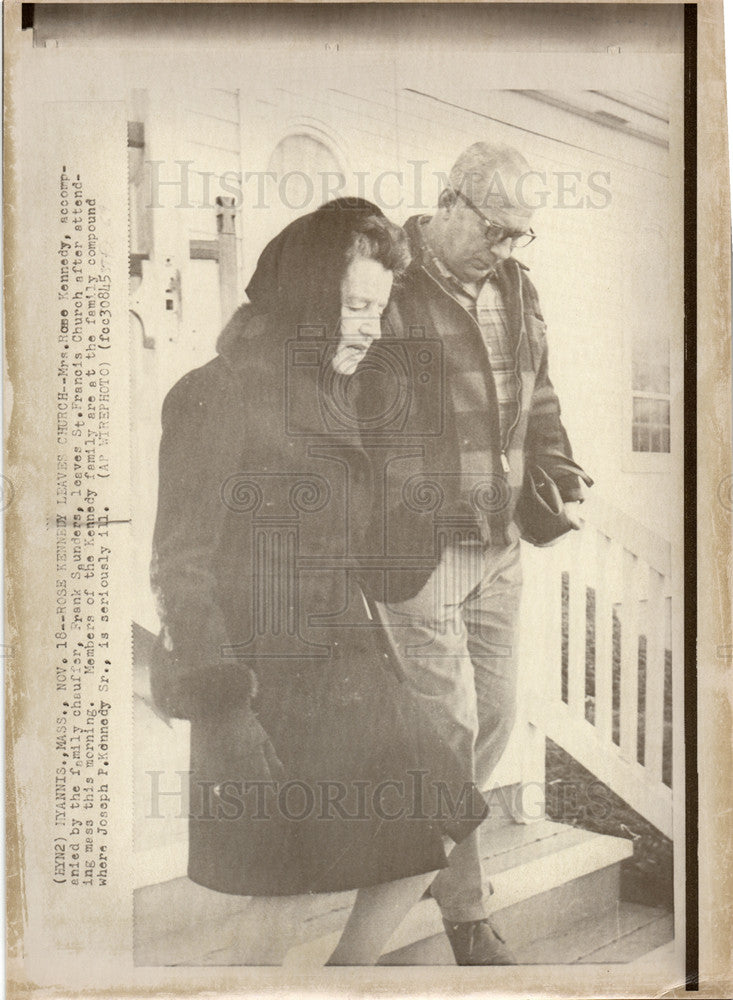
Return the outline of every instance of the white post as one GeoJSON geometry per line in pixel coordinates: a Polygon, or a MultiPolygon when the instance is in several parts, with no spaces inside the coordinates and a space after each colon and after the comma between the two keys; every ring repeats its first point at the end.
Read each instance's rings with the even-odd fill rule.
{"type": "Polygon", "coordinates": [[[612,713],[613,599],[611,587],[613,572],[613,554],[611,541],[602,531],[596,531],[595,627],[595,715],[594,719],[598,741],[605,748],[610,749],[612,738],[612,713]]]}
{"type": "Polygon", "coordinates": [[[623,554],[623,583],[621,613],[621,681],[620,704],[620,745],[622,757],[630,763],[637,763],[638,708],[638,642],[639,638],[638,559],[632,552],[625,550],[623,554]]]}
{"type": "Polygon", "coordinates": [[[666,608],[663,593],[664,578],[655,569],[649,568],[648,624],[647,631],[646,662],[645,733],[645,754],[644,761],[647,778],[655,789],[660,784],[662,779],[663,723],[664,699],[666,608]]]}
{"type": "MultiPolygon", "coordinates": [[[[547,581],[554,571],[545,554],[523,545],[523,572],[524,580],[519,635],[520,693],[518,730],[520,750],[520,786],[513,802],[513,815],[516,822],[527,823],[543,819],[545,815],[545,728],[543,720],[549,672],[560,663],[553,663],[552,652],[548,650],[544,620],[551,612],[548,602],[547,581]]],[[[559,621],[559,602],[557,612],[559,621]]]]}

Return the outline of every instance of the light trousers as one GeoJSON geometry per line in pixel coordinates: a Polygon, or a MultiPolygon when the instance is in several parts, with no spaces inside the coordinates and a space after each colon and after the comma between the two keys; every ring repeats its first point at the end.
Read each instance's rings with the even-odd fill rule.
{"type": "MultiPolygon", "coordinates": [[[[522,579],[519,542],[504,547],[484,546],[478,542],[467,542],[445,548],[440,562],[422,590],[410,600],[394,604],[377,604],[377,609],[405,680],[432,720],[439,738],[444,739],[465,763],[467,780],[473,780],[484,794],[489,790],[492,773],[505,749],[515,721],[517,677],[517,628],[522,579]]],[[[448,865],[434,879],[431,889],[445,919],[452,922],[477,920],[487,916],[487,890],[483,877],[479,828],[451,850],[448,865]]]]}

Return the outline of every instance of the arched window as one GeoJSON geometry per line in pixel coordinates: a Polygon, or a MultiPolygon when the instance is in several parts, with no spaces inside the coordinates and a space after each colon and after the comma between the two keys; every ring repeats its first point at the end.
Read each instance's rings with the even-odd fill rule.
{"type": "Polygon", "coordinates": [[[304,132],[288,135],[279,142],[272,154],[267,169],[275,175],[278,208],[284,215],[295,216],[313,210],[325,202],[342,194],[345,186],[344,171],[335,154],[324,142],[310,134],[304,132]]]}

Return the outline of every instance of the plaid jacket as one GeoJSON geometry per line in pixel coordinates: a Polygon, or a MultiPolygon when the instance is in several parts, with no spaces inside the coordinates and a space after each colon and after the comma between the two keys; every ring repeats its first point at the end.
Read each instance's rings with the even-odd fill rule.
{"type": "MultiPolygon", "coordinates": [[[[518,404],[516,419],[502,441],[495,385],[480,328],[474,317],[423,264],[419,248],[416,217],[405,226],[414,248],[414,259],[385,316],[383,339],[372,347],[359,379],[361,438],[371,455],[379,488],[371,531],[374,570],[364,581],[374,597],[396,601],[407,599],[423,586],[447,543],[475,537],[490,545],[509,545],[520,536],[514,517],[527,461],[538,462],[552,477],[558,454],[572,458],[572,450],[560,416],[560,405],[548,374],[546,331],[536,291],[523,264],[511,258],[497,267],[497,278],[517,352],[518,404]]],[[[564,501],[583,499],[580,484],[576,476],[555,476],[564,501]]]]}

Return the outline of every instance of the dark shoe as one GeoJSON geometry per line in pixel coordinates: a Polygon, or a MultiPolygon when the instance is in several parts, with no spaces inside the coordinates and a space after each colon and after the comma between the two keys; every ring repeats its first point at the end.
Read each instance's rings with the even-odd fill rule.
{"type": "Polygon", "coordinates": [[[517,960],[507,947],[504,941],[488,918],[480,920],[456,923],[443,921],[456,961],[457,965],[468,966],[503,965],[517,965],[517,960]]]}

